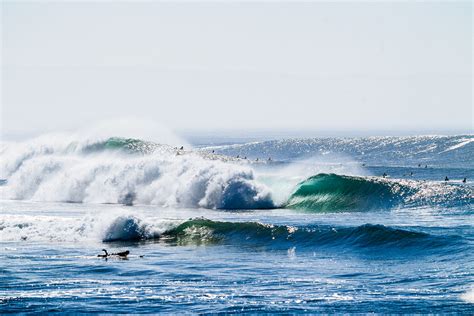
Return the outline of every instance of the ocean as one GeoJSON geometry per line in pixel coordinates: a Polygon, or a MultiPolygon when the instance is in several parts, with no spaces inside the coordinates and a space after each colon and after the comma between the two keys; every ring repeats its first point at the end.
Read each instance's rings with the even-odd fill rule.
{"type": "Polygon", "coordinates": [[[302,138],[219,144],[211,142],[178,148],[143,139],[120,137],[46,136],[29,140],[0,143],[0,313],[167,313],[171,314],[220,313],[443,313],[474,315],[474,135],[445,136],[302,138]],[[128,250],[129,256],[98,257],[103,248],[112,253],[128,250]]]}

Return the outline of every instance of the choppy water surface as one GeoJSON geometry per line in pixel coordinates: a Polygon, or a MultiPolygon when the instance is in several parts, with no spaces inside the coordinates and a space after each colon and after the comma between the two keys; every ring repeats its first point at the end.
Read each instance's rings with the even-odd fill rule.
{"type": "Polygon", "coordinates": [[[0,220],[0,312],[86,312],[143,313],[282,312],[381,312],[437,312],[474,313],[474,200],[472,160],[466,159],[474,153],[472,135],[449,137],[338,139],[318,139],[268,142],[180,151],[171,147],[143,141],[114,138],[106,140],[61,140],[54,143],[40,139],[29,142],[2,144],[0,220]],[[128,260],[96,257],[105,247],[110,253],[130,249],[128,260]]]}

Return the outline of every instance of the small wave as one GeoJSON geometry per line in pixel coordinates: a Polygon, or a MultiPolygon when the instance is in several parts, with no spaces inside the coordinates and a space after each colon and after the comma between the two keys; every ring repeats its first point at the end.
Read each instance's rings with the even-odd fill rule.
{"type": "Polygon", "coordinates": [[[382,248],[387,250],[422,251],[434,250],[449,246],[456,246],[461,237],[455,235],[445,236],[434,235],[423,232],[379,225],[367,224],[354,227],[342,226],[314,225],[296,226],[267,224],[258,222],[242,222],[216,221],[204,218],[197,218],[186,220],[174,220],[154,218],[143,218],[130,214],[117,214],[113,216],[103,213],[98,215],[81,218],[74,218],[43,216],[21,216],[9,215],[0,220],[0,231],[4,241],[29,242],[41,241],[56,242],[126,242],[149,241],[165,243],[171,245],[223,245],[257,247],[279,250],[285,250],[295,247],[300,250],[309,250],[319,248],[335,249],[346,248],[382,248]]]}
{"type": "Polygon", "coordinates": [[[435,205],[448,206],[470,204],[474,199],[474,193],[472,188],[431,182],[425,182],[409,180],[396,180],[327,174],[318,174],[300,183],[290,197],[285,205],[289,208],[318,212],[349,211],[363,211],[375,209],[388,209],[401,205],[409,207],[414,207],[426,205],[435,205]]]}
{"type": "Polygon", "coordinates": [[[372,247],[393,248],[397,249],[402,248],[431,249],[446,245],[451,239],[447,237],[438,237],[426,233],[395,228],[379,225],[367,224],[355,227],[307,226],[302,227],[273,225],[254,222],[221,222],[201,218],[187,221],[172,229],[164,232],[161,237],[162,239],[179,245],[194,244],[213,244],[218,243],[248,245],[287,249],[288,247],[311,248],[328,246],[332,247],[359,247],[363,248],[372,247]]]}

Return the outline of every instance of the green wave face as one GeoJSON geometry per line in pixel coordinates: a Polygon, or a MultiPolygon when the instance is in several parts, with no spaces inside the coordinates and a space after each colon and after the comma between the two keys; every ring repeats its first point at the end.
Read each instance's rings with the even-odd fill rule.
{"type": "Polygon", "coordinates": [[[131,138],[111,137],[109,139],[86,146],[83,150],[86,153],[91,153],[98,152],[106,150],[110,150],[114,151],[121,150],[130,153],[140,153],[144,154],[152,152],[155,150],[157,145],[151,142],[145,141],[138,139],[131,138]]]}
{"type": "Polygon", "coordinates": [[[372,209],[380,209],[393,207],[403,202],[403,196],[409,189],[398,184],[394,183],[389,183],[382,180],[370,179],[360,177],[344,176],[333,174],[318,174],[307,179],[299,184],[286,203],[285,207],[313,212],[361,211],[372,209]]]}

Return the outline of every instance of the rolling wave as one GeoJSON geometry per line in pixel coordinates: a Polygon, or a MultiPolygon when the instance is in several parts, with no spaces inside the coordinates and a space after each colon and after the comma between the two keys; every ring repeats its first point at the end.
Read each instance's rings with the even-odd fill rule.
{"type": "Polygon", "coordinates": [[[319,174],[309,178],[298,185],[287,201],[284,207],[316,212],[351,211],[363,211],[375,209],[387,209],[399,206],[412,207],[427,205],[454,206],[470,204],[474,201],[474,190],[469,187],[437,183],[408,180],[391,180],[379,178],[373,178],[327,174],[319,174]]]}
{"type": "Polygon", "coordinates": [[[113,216],[103,214],[99,216],[80,218],[48,217],[8,216],[0,220],[0,231],[6,241],[56,241],[63,242],[80,241],[125,242],[154,241],[176,246],[193,245],[230,245],[238,247],[264,247],[269,249],[282,250],[290,249],[294,247],[301,250],[308,250],[327,247],[332,249],[347,248],[379,248],[397,250],[397,249],[423,251],[434,250],[448,246],[462,245],[462,238],[456,235],[441,236],[411,229],[403,229],[381,225],[367,224],[356,226],[307,225],[301,226],[276,225],[250,221],[244,222],[217,221],[204,218],[197,218],[186,220],[164,220],[153,218],[147,218],[143,219],[134,215],[126,214],[113,216]]]}
{"type": "Polygon", "coordinates": [[[181,245],[185,244],[216,243],[263,245],[286,248],[293,246],[304,248],[310,248],[324,246],[379,247],[393,247],[397,248],[416,247],[439,247],[446,243],[446,238],[440,238],[426,233],[395,228],[379,225],[367,224],[354,227],[336,227],[320,225],[313,225],[300,227],[271,225],[254,222],[221,222],[201,218],[187,221],[172,229],[165,231],[161,237],[167,241],[181,245]]]}

